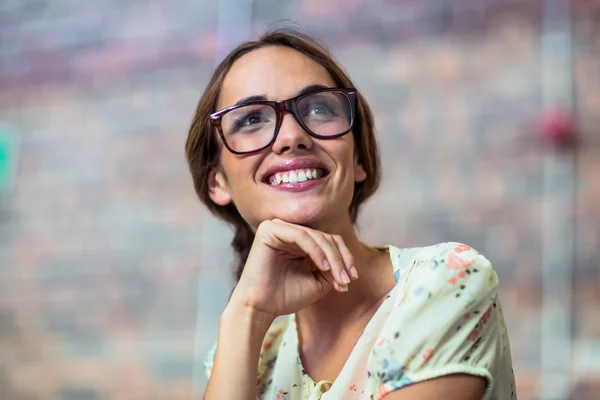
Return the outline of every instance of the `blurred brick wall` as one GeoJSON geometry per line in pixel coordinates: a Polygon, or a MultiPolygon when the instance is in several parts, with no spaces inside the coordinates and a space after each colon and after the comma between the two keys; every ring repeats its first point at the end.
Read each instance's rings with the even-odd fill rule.
{"type": "Polygon", "coordinates": [[[576,226],[575,249],[575,263],[573,293],[574,305],[574,324],[573,329],[576,343],[581,345],[575,347],[575,361],[580,364],[577,375],[581,381],[573,395],[574,399],[600,398],[600,313],[598,309],[600,302],[600,129],[600,1],[580,0],[572,0],[574,15],[575,59],[573,65],[576,96],[576,117],[581,130],[582,141],[576,156],[576,200],[574,206],[574,218],[576,226]]]}
{"type": "MultiPolygon", "coordinates": [[[[134,2],[6,1],[0,7],[0,119],[7,121],[22,140],[16,188],[0,199],[0,399],[188,399],[192,385],[195,355],[204,353],[216,336],[216,322],[230,290],[229,232],[197,204],[184,161],[183,148],[187,127],[200,94],[214,66],[218,43],[216,4],[183,0],[134,2]],[[201,330],[195,348],[196,322],[201,330]]],[[[535,399],[540,367],[540,331],[543,149],[532,139],[533,119],[541,106],[539,1],[486,1],[466,11],[469,2],[457,0],[452,8],[433,8],[434,1],[286,1],[254,0],[252,13],[253,30],[258,33],[274,20],[290,17],[328,43],[375,111],[384,167],[383,187],[364,209],[359,227],[366,241],[411,246],[451,240],[467,242],[488,256],[500,274],[502,299],[510,330],[520,399],[535,399]]],[[[576,151],[576,242],[574,313],[576,399],[600,397],[598,365],[592,348],[600,339],[598,250],[600,239],[600,19],[599,2],[574,0],[576,112],[584,140],[576,151]]]]}
{"type": "MultiPolygon", "coordinates": [[[[203,235],[204,212],[195,198],[184,158],[183,145],[195,105],[214,65],[216,4],[193,1],[96,1],[3,1],[0,7],[1,68],[0,77],[0,118],[7,121],[21,140],[16,188],[1,199],[0,210],[0,396],[1,400],[49,399],[186,399],[190,397],[194,358],[194,339],[203,235]]],[[[201,289],[212,302],[227,297],[229,273],[222,273],[219,283],[201,289]]]]}

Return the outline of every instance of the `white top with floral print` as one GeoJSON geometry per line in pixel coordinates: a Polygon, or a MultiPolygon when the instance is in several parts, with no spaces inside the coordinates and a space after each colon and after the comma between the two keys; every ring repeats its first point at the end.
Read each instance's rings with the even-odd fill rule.
{"type": "MultiPolygon", "coordinates": [[[[294,314],[276,321],[266,335],[260,355],[257,382],[258,399],[300,400],[380,399],[387,393],[417,382],[450,374],[463,373],[484,377],[488,383],[484,400],[499,400],[516,399],[509,341],[501,307],[497,294],[498,278],[489,261],[471,247],[457,243],[444,243],[433,246],[405,249],[388,246],[397,284],[370,320],[342,370],[334,382],[323,381],[315,383],[304,371],[298,350],[298,338],[294,314]]],[[[209,377],[216,348],[213,348],[204,361],[206,373],[209,377]]]]}

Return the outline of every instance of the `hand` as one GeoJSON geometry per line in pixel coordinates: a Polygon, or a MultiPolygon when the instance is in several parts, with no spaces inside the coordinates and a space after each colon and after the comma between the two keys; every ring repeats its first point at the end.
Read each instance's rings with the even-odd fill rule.
{"type": "Polygon", "coordinates": [[[242,274],[230,300],[230,304],[250,308],[273,318],[298,311],[315,302],[333,289],[342,292],[346,292],[348,283],[358,278],[354,264],[354,258],[340,236],[324,233],[316,230],[275,219],[264,221],[257,229],[254,241],[242,274]]]}

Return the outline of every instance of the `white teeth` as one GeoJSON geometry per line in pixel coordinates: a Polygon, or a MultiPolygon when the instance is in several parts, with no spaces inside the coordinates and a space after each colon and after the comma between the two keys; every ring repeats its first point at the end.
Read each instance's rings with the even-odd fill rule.
{"type": "Polygon", "coordinates": [[[322,172],[316,169],[307,169],[309,170],[286,171],[287,172],[276,173],[270,180],[270,186],[276,186],[282,183],[293,183],[304,182],[308,180],[321,178],[322,172]]]}
{"type": "Polygon", "coordinates": [[[308,179],[306,173],[304,171],[300,171],[297,176],[298,182],[303,182],[307,180],[308,179]]]}

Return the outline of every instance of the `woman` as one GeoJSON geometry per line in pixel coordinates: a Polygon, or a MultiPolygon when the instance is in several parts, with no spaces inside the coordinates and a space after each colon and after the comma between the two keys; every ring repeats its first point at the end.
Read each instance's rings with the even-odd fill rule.
{"type": "Polygon", "coordinates": [[[278,29],[237,47],[220,63],[200,100],[186,143],[188,161],[198,196],[215,215],[231,224],[236,229],[232,246],[238,257],[238,282],[221,317],[216,352],[207,358],[208,385],[204,399],[388,399],[516,399],[508,338],[496,291],[498,279],[489,262],[473,248],[455,242],[420,248],[370,247],[358,240],[354,227],[360,205],[375,192],[379,181],[379,162],[371,111],[350,80],[322,46],[302,33],[278,29]]]}

